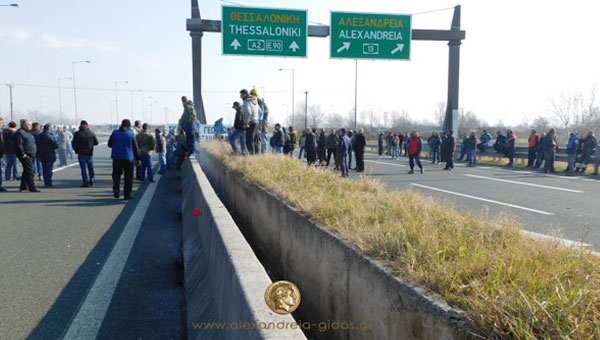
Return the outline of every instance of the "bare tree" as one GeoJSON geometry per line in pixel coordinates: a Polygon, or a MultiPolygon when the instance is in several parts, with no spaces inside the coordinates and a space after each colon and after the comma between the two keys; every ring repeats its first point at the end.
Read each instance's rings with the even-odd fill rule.
{"type": "Polygon", "coordinates": [[[470,131],[479,129],[483,127],[485,123],[477,117],[473,111],[465,111],[465,109],[461,108],[459,114],[459,129],[458,134],[461,136],[467,135],[470,131]]]}
{"type": "Polygon", "coordinates": [[[545,132],[549,130],[551,125],[551,124],[550,120],[546,117],[542,116],[539,116],[534,119],[531,126],[539,132],[545,132]]]}
{"type": "Polygon", "coordinates": [[[316,128],[321,126],[325,119],[325,115],[320,105],[316,104],[318,105],[310,105],[308,108],[308,126],[312,128],[316,128]]]}
{"type": "Polygon", "coordinates": [[[568,131],[569,126],[577,115],[580,114],[583,103],[583,97],[581,93],[576,91],[562,92],[559,98],[552,98],[550,101],[551,111],[558,124],[563,125],[565,132],[568,131]]]}
{"type": "Polygon", "coordinates": [[[328,115],[327,119],[328,125],[334,128],[339,128],[344,127],[344,117],[339,113],[337,113],[333,112],[328,115]]]}
{"type": "Polygon", "coordinates": [[[445,121],[446,109],[446,104],[443,100],[437,103],[437,108],[434,114],[434,123],[436,123],[437,124],[439,129],[443,129],[444,121],[445,121]]]}

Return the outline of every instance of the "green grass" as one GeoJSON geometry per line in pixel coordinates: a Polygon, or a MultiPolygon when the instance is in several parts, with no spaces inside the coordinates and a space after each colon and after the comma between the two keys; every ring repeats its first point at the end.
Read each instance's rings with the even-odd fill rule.
{"type": "Polygon", "coordinates": [[[511,339],[600,339],[600,260],[586,251],[566,248],[557,244],[531,239],[520,234],[519,223],[508,217],[492,218],[482,215],[456,212],[452,207],[442,205],[413,191],[388,191],[376,180],[366,177],[357,180],[341,179],[336,171],[310,167],[292,158],[273,154],[250,157],[230,157],[230,149],[226,143],[212,142],[203,144],[204,148],[223,160],[227,167],[258,183],[299,209],[313,216],[317,221],[354,245],[367,255],[386,265],[403,278],[426,287],[442,296],[445,300],[466,310],[480,336],[511,339]]]}

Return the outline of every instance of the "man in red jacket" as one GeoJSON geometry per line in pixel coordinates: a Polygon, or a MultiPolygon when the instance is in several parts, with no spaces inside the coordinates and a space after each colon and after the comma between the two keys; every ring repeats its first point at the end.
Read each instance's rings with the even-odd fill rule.
{"type": "Polygon", "coordinates": [[[422,147],[421,139],[419,135],[414,131],[413,131],[410,136],[408,140],[408,151],[410,170],[407,174],[414,174],[414,166],[415,160],[420,170],[421,174],[423,174],[424,170],[422,165],[420,161],[420,154],[422,147]]]}

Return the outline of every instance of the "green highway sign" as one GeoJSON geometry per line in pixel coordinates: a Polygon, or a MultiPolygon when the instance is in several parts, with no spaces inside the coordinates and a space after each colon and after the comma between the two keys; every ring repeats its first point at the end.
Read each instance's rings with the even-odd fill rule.
{"type": "Polygon", "coordinates": [[[307,35],[307,10],[294,10],[259,8],[222,6],[222,50],[224,55],[246,55],[306,57],[307,35]]]}
{"type": "Polygon", "coordinates": [[[330,58],[371,59],[386,59],[409,60],[411,45],[411,16],[409,15],[331,12],[330,58]]]}

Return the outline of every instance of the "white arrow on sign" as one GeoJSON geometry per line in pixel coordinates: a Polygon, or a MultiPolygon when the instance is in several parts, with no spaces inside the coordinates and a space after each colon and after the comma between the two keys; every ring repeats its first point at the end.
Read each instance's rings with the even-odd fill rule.
{"type": "Polygon", "coordinates": [[[300,48],[296,42],[294,40],[289,47],[289,48],[293,50],[293,52],[297,52],[295,51],[300,48]]]}
{"type": "Polygon", "coordinates": [[[233,50],[237,50],[240,46],[241,48],[241,45],[237,39],[234,39],[232,43],[229,45],[235,49],[233,50]]]}
{"type": "Polygon", "coordinates": [[[348,50],[350,46],[351,43],[349,42],[343,42],[343,46],[337,49],[337,53],[339,53],[343,51],[344,50],[348,50]]]}
{"type": "Polygon", "coordinates": [[[397,47],[391,51],[391,53],[392,55],[396,53],[397,52],[402,52],[404,47],[404,44],[396,44],[397,47]]]}

